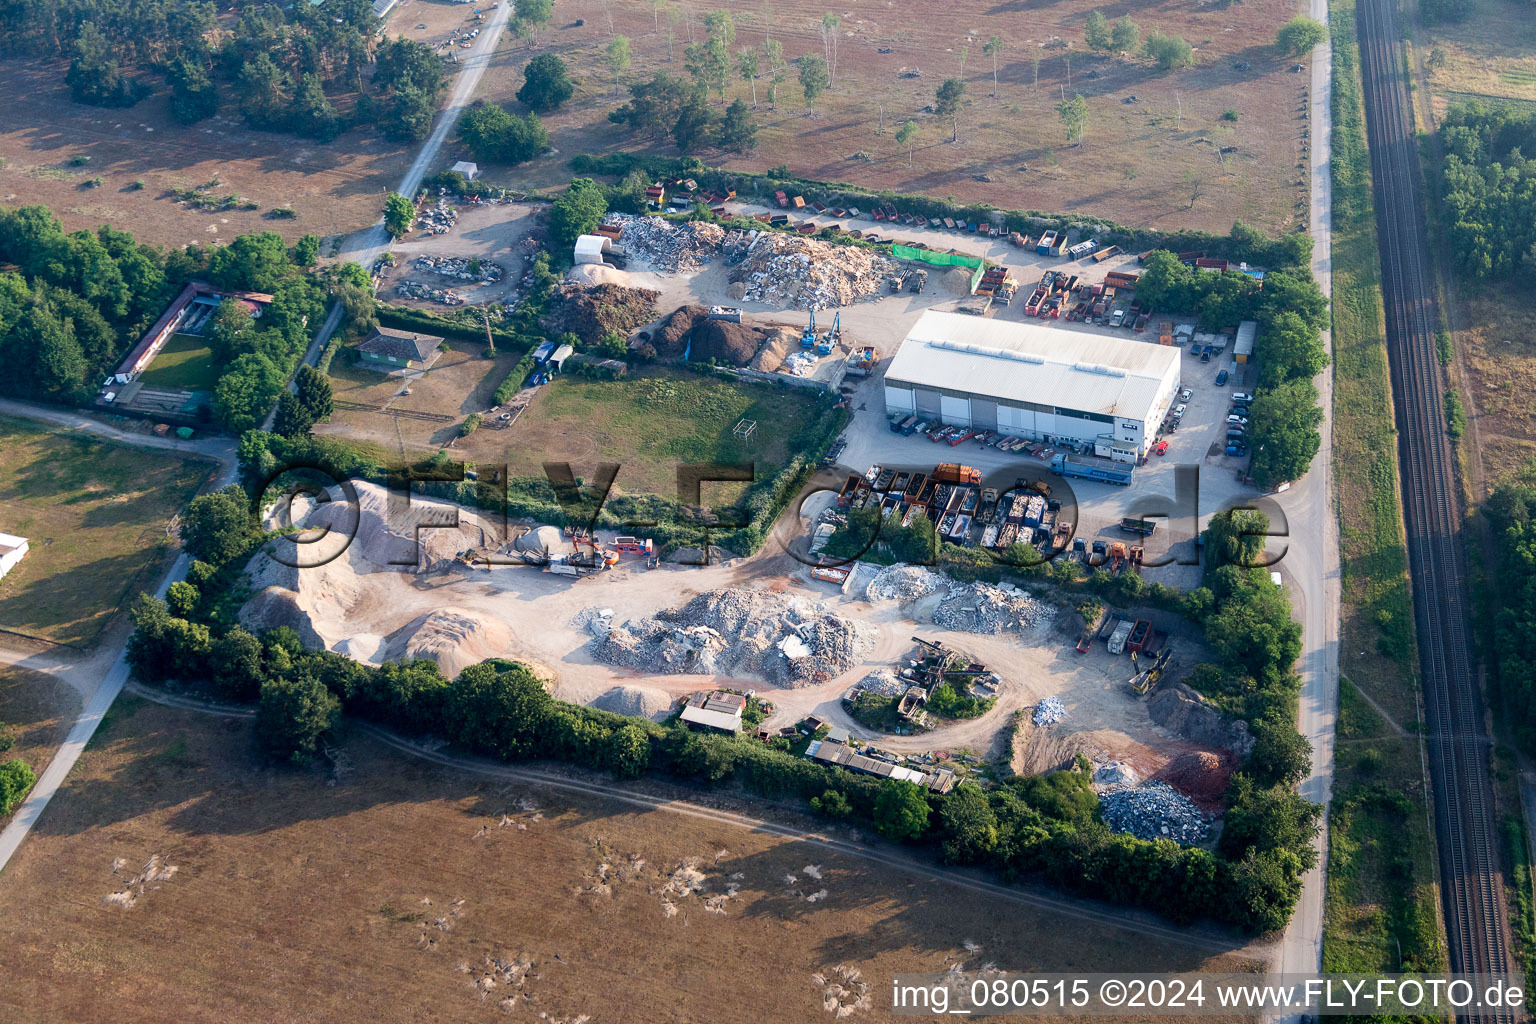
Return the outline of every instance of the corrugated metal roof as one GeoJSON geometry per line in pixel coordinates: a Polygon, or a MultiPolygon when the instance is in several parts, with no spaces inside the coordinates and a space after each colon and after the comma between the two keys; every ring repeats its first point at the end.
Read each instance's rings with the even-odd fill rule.
{"type": "Polygon", "coordinates": [[[683,708],[680,717],[683,721],[707,726],[726,731],[734,732],[739,730],[741,726],[741,719],[740,714],[730,714],[690,705],[683,708]]]}
{"type": "Polygon", "coordinates": [[[1239,325],[1236,335],[1233,351],[1235,355],[1249,355],[1253,353],[1258,326],[1255,321],[1242,321],[1239,325]]]}
{"type": "Polygon", "coordinates": [[[911,329],[888,369],[886,380],[990,397],[1007,402],[1032,402],[1081,411],[1144,420],[1150,416],[1163,379],[1177,379],[1179,352],[1176,348],[1060,329],[1038,324],[980,319],[960,314],[929,310],[911,329]]]}

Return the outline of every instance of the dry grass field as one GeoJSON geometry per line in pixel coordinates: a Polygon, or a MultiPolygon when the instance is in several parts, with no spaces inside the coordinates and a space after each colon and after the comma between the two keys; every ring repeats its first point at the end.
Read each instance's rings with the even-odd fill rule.
{"type": "Polygon", "coordinates": [[[319,425],[316,433],[331,434],[377,445],[393,453],[414,456],[433,452],[457,436],[459,426],[468,414],[489,409],[494,391],[521,356],[522,350],[502,351],[493,361],[482,358],[484,346],[450,342],[450,346],[424,374],[409,382],[410,395],[400,394],[407,382],[350,360],[345,352],[331,364],[330,374],[336,409],[328,423],[319,425]]]}
{"type": "MultiPolygon", "coordinates": [[[[1470,401],[1469,417],[1474,418],[1483,483],[1490,488],[1509,475],[1530,469],[1536,456],[1536,408],[1529,399],[1536,384],[1536,343],[1532,342],[1523,290],[1504,281],[1487,284],[1457,279],[1451,298],[1450,321],[1455,334],[1462,388],[1470,401]]],[[[1487,103],[1536,101],[1536,25],[1527,6],[1512,0],[1477,0],[1472,13],[1461,23],[1430,26],[1412,22],[1413,53],[1420,86],[1420,121],[1437,121],[1451,103],[1466,99],[1487,103]]],[[[1449,254],[1442,254],[1442,264],[1449,266],[1449,254]]]]}
{"type": "Polygon", "coordinates": [[[135,586],[142,586],[169,551],[168,524],[209,476],[210,464],[119,446],[70,432],[46,430],[22,421],[0,418],[0,519],[6,531],[29,538],[29,553],[0,583],[0,629],[79,647],[88,647],[124,607],[135,586]]]}
{"type": "Polygon", "coordinates": [[[19,759],[27,763],[37,775],[41,773],[66,735],[81,704],[76,691],[66,683],[43,673],[12,666],[0,667],[0,721],[12,742],[11,748],[0,753],[0,761],[19,759]]]}
{"type": "Polygon", "coordinates": [[[170,246],[224,241],[244,233],[271,229],[291,240],[309,232],[321,236],[347,233],[374,223],[382,207],[382,190],[395,187],[415,148],[393,143],[371,132],[351,132],[324,146],[292,136],[251,131],[228,100],[217,117],[188,127],[170,118],[164,89],[128,110],[105,109],[72,103],[64,79],[64,67],[46,61],[0,61],[0,95],[26,97],[26,102],[0,103],[0,202],[6,205],[47,204],[69,230],[92,229],[104,223],[133,232],[141,241],[170,246]],[[215,181],[209,196],[237,195],[251,207],[202,212],[179,203],[171,193],[215,181]],[[268,212],[285,206],[298,212],[293,219],[274,219],[268,212]],[[86,184],[99,176],[103,181],[95,188],[86,184]]]}
{"type": "Polygon", "coordinates": [[[889,1021],[889,976],[896,971],[941,971],[955,963],[1023,970],[1242,970],[1254,964],[1249,950],[1221,953],[971,891],[947,882],[726,823],[433,767],[357,734],[346,740],[340,776],[270,766],[255,758],[248,721],[215,719],[126,697],[0,881],[0,916],[7,924],[6,984],[0,990],[0,1021],[266,1022],[574,1021],[833,1021],[815,976],[845,965],[860,969],[872,1005],[850,1020],[889,1021]],[[163,880],[128,885],[151,859],[163,880]]]}
{"type": "MultiPolygon", "coordinates": [[[[782,163],[799,176],[1043,211],[1092,213],[1137,226],[1227,231],[1236,217],[1275,232],[1299,223],[1306,124],[1300,113],[1307,76],[1293,73],[1271,47],[1277,27],[1303,8],[1293,0],[1251,0],[1240,5],[1200,5],[1165,0],[1108,6],[1080,0],[1043,5],[993,0],[963,0],[938,8],[908,0],[843,9],[834,87],[808,111],[792,64],[773,108],[767,104],[767,69],[757,83],[761,131],[756,152],[743,156],[716,151],[700,154],[709,163],[759,172],[782,163]],[[1081,27],[1096,6],[1112,19],[1129,12],[1145,33],[1155,28],[1187,38],[1200,64],[1187,72],[1159,73],[1148,61],[1091,54],[1084,46],[1081,27]],[[960,118],[958,145],[950,143],[950,125],[922,112],[945,77],[963,77],[970,103],[960,118]],[[1090,121],[1082,147],[1069,147],[1055,108],[1062,98],[1080,92],[1089,103],[1090,121]],[[911,168],[894,140],[894,130],[909,117],[922,126],[911,168]],[[992,33],[1004,40],[994,97],[992,60],[981,49],[992,33]],[[1072,42],[1071,50],[1044,48],[1054,40],[1072,42]],[[903,69],[919,69],[921,78],[900,78],[903,69]],[[1237,147],[1223,163],[1220,147],[1237,147]]],[[[645,80],[658,70],[682,77],[689,19],[698,38],[706,9],[729,9],[738,25],[735,47],[760,45],[769,29],[783,44],[786,60],[823,52],[819,21],[828,8],[808,1],[683,3],[669,62],[666,15],[655,31],[649,5],[567,0],[533,47],[503,45],[481,86],[481,97],[513,105],[525,63],[540,52],[556,52],[571,65],[579,87],[573,100],[545,118],[554,152],[526,166],[491,170],[491,179],[550,188],[566,182],[571,155],[644,149],[652,143],[615,130],[605,115],[619,103],[604,53],[613,32],[629,36],[635,56],[624,82],[645,80]]],[[[748,83],[735,76],[723,102],[750,94],[748,83]]]]}

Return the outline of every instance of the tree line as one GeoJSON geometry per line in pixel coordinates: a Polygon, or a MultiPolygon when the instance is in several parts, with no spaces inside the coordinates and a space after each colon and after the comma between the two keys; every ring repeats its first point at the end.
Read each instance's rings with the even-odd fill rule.
{"type": "Polygon", "coordinates": [[[250,127],[327,141],[353,127],[369,125],[396,141],[418,141],[425,138],[445,86],[442,60],[426,45],[405,39],[381,40],[382,22],[373,12],[370,0],[339,0],[244,7],[233,19],[220,19],[215,5],[200,0],[138,0],[125,4],[91,0],[0,0],[0,30],[20,53],[70,59],[66,79],[75,102],[108,107],[132,107],[164,85],[173,117],[187,125],[215,115],[230,98],[250,127]]]}
{"type": "MultiPolygon", "coordinates": [[[[1013,778],[987,790],[967,782],[942,797],[908,782],[862,776],[792,755],[785,740],[694,733],[678,723],[659,724],[556,701],[523,665],[503,660],[484,661],[447,680],[433,661],[390,662],[374,669],[332,652],[307,650],[296,631],[283,627],[252,634],[237,623],[240,566],[262,541],[246,492],[234,487],[193,501],[184,518],[184,542],[196,559],[187,579],[172,585],[164,602],[143,594],[132,607],[135,629],[127,654],[138,678],[187,686],[222,699],[257,702],[256,738],[274,757],[306,763],[319,755],[326,737],[347,714],[410,734],[440,734],[462,750],[510,760],[547,759],[600,768],[623,780],[656,773],[708,787],[731,784],[762,797],[803,800],[817,814],[871,827],[889,839],[923,846],[948,863],[986,865],[1006,877],[1037,876],[1098,899],[1149,907],[1182,922],[1206,916],[1258,933],[1283,926],[1300,892],[1300,874],[1313,863],[1318,809],[1293,794],[1287,781],[1270,782],[1253,771],[1235,776],[1222,837],[1215,851],[1113,833],[1099,820],[1086,764],[1034,778],[1013,778]]],[[[1280,659],[1292,653],[1288,648],[1266,652],[1280,659]]]]}
{"type": "Polygon", "coordinates": [[[1536,484],[1509,482],[1497,487],[1483,508],[1500,554],[1485,591],[1491,641],[1488,658],[1505,707],[1512,716],[1515,734],[1526,751],[1536,750],[1536,666],[1528,656],[1530,638],[1536,630],[1536,484]]]}
{"type": "Polygon", "coordinates": [[[1536,154],[1536,111],[1501,104],[1488,106],[1476,100],[1453,103],[1441,122],[1440,132],[1444,156],[1440,177],[1444,214],[1454,260],[1460,272],[1476,279],[1530,278],[1536,270],[1536,159],[1524,154],[1536,154]]]}
{"type": "Polygon", "coordinates": [[[1201,324],[1214,331],[1234,328],[1243,320],[1255,320],[1259,328],[1254,355],[1259,371],[1259,389],[1252,405],[1252,425],[1249,432],[1253,478],[1265,488],[1303,476],[1320,447],[1321,408],[1313,377],[1328,365],[1328,356],[1320,334],[1330,323],[1327,300],[1302,266],[1292,271],[1271,271],[1261,280],[1234,270],[1200,270],[1181,263],[1173,252],[1158,249],[1149,255],[1137,286],[1137,298],[1153,308],[1198,314],[1201,324]]]}

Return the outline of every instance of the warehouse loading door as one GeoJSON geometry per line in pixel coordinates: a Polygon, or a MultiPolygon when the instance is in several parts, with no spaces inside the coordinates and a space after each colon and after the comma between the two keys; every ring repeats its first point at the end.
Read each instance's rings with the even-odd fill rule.
{"type": "Polygon", "coordinates": [[[927,419],[938,420],[941,415],[941,397],[940,392],[918,388],[915,390],[917,414],[927,419]]]}
{"type": "Polygon", "coordinates": [[[971,426],[977,430],[998,431],[998,407],[996,402],[972,398],[970,402],[971,426]]]}

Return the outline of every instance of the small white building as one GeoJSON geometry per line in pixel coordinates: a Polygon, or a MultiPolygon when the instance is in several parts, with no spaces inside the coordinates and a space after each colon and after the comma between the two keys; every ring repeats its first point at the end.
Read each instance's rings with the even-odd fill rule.
{"type": "Polygon", "coordinates": [[[475,162],[459,161],[452,165],[451,170],[463,175],[467,181],[472,181],[476,179],[479,172],[478,166],[475,162]]]}
{"type": "Polygon", "coordinates": [[[604,262],[603,256],[609,246],[609,239],[601,235],[589,234],[584,234],[579,236],[575,243],[573,258],[575,264],[600,264],[604,262]]]}
{"type": "Polygon", "coordinates": [[[0,578],[2,578],[20,562],[29,550],[28,539],[5,533],[0,533],[0,578]]]}

